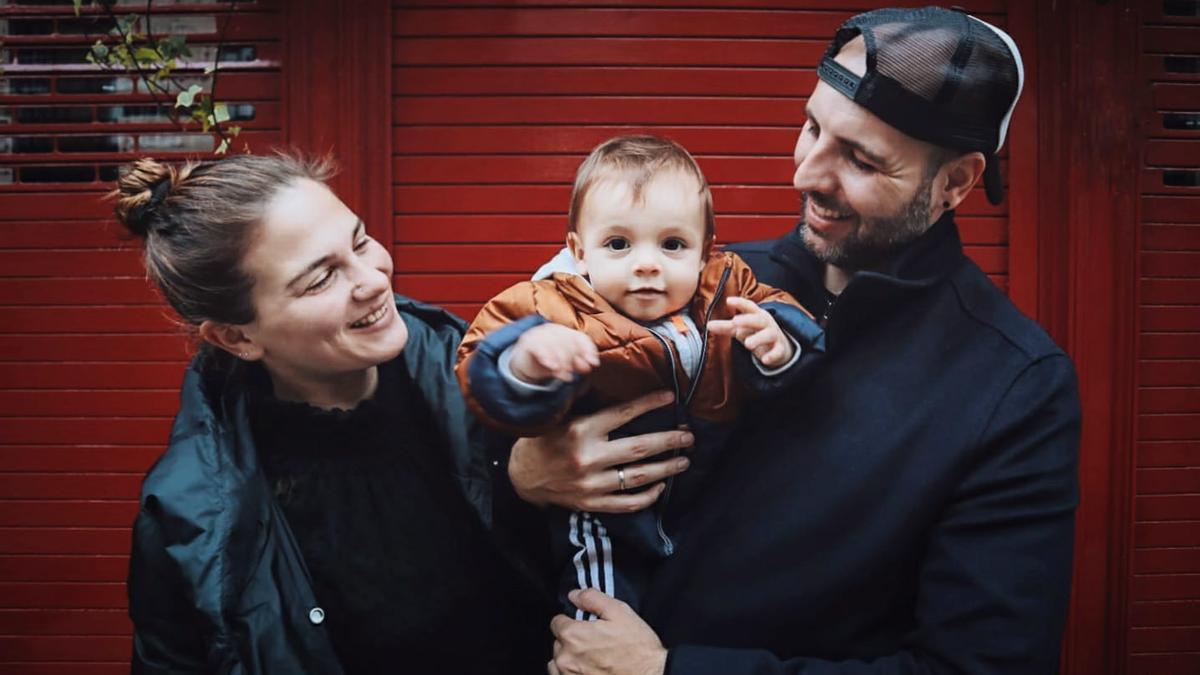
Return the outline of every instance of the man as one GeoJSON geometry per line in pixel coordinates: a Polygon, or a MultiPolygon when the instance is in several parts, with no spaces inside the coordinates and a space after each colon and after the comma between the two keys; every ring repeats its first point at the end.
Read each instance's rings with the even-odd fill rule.
{"type": "Polygon", "coordinates": [[[821,315],[827,331],[827,359],[812,381],[753,412],[688,519],[674,555],[659,568],[644,606],[645,622],[620,602],[592,590],[574,594],[574,602],[602,619],[583,623],[560,616],[551,624],[557,640],[550,673],[916,673],[1027,674],[1055,672],[1069,592],[1079,415],[1075,378],[1070,360],[963,255],[953,213],[981,178],[993,203],[1004,195],[996,158],[1023,80],[1019,51],[1004,32],[957,11],[928,9],[875,11],[852,18],[838,32],[821,64],[795,151],[794,185],[802,196],[803,218],[797,230],[779,240],[736,247],[763,281],[789,291],[821,315]]]}

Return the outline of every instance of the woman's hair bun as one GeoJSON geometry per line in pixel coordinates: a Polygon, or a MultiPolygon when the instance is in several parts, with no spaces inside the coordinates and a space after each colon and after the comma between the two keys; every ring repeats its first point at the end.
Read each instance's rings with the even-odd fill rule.
{"type": "Polygon", "coordinates": [[[117,217],[131,233],[144,238],[150,234],[158,218],[162,203],[171,191],[177,181],[183,178],[175,167],[145,157],[125,166],[122,172],[113,195],[115,199],[114,211],[117,217]]]}

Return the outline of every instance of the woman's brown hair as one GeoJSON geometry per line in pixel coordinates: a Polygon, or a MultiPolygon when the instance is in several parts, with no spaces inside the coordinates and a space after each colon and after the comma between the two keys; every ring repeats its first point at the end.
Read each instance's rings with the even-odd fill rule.
{"type": "Polygon", "coordinates": [[[113,197],[116,216],[130,232],[144,240],[146,271],[184,322],[195,326],[207,320],[238,325],[254,321],[255,315],[250,293],[255,280],[244,272],[241,262],[267,206],[279,190],[302,178],[324,183],[331,174],[331,162],[326,158],[311,160],[293,154],[281,153],[273,155],[237,155],[210,164],[186,163],[179,167],[147,158],[135,161],[123,168],[113,197]]]}

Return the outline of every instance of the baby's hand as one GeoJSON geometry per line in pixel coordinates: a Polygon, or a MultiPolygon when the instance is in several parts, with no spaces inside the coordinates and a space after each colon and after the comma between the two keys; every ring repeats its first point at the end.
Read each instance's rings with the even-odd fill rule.
{"type": "Polygon", "coordinates": [[[575,374],[586,374],[600,364],[595,343],[583,333],[555,323],[545,323],[530,329],[521,335],[514,347],[509,365],[513,375],[525,383],[538,383],[554,377],[569,383],[575,374]]]}
{"type": "Polygon", "coordinates": [[[765,368],[777,368],[789,362],[794,354],[794,346],[772,315],[752,301],[739,297],[728,297],[725,302],[736,313],[731,319],[710,321],[707,328],[710,333],[716,335],[731,335],[753,354],[765,368]]]}

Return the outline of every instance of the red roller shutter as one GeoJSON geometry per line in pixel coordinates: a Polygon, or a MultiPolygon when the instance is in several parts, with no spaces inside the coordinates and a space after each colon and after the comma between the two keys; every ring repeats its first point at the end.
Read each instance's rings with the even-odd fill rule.
{"type": "MultiPolygon", "coordinates": [[[[672,136],[694,153],[713,186],[718,237],[725,242],[774,237],[794,226],[799,205],[791,181],[791,151],[815,77],[814,65],[839,23],[858,11],[895,3],[777,2],[730,3],[709,1],[638,3],[522,2],[506,7],[487,2],[456,3],[454,9],[399,1],[394,5],[393,164],[397,289],[449,307],[469,318],[490,295],[527,276],[562,244],[570,186],[576,166],[595,144],[618,133],[649,132],[672,136]]],[[[999,285],[1008,287],[1009,203],[992,207],[979,190],[960,211],[960,224],[970,254],[999,285]]],[[[1001,27],[1009,20],[1004,0],[984,0],[964,4],[1001,27]]],[[[1032,139],[1032,115],[1017,117],[1012,137],[1032,139]]]]}
{"type": "MultiPolygon", "coordinates": [[[[124,584],[130,533],[141,475],[162,450],[177,403],[177,386],[188,354],[185,340],[145,281],[136,244],[122,239],[102,195],[112,186],[117,164],[139,156],[177,158],[209,152],[213,142],[208,134],[178,132],[154,109],[134,77],[101,73],[83,59],[92,35],[106,31],[86,2],[83,17],[75,18],[70,2],[0,2],[4,76],[0,80],[0,348],[0,672],[75,675],[127,673],[130,646],[124,584]]],[[[233,149],[270,147],[281,142],[280,4],[272,0],[238,2],[226,35],[217,91],[243,130],[233,149]]],[[[180,3],[154,8],[154,29],[186,33],[198,62],[184,75],[198,78],[230,3],[180,3]]]]}
{"type": "Polygon", "coordinates": [[[1131,675],[1200,672],[1200,442],[1200,2],[1141,2],[1141,52],[1139,72],[1142,121],[1140,196],[1140,272],[1137,292],[1139,315],[1135,461],[1129,592],[1126,618],[1127,672],[1131,675]]]}

